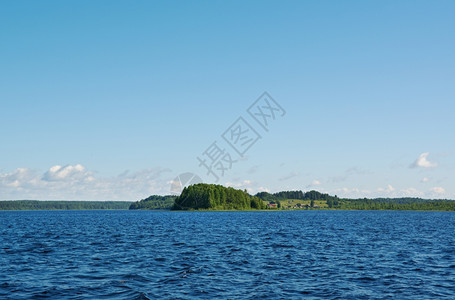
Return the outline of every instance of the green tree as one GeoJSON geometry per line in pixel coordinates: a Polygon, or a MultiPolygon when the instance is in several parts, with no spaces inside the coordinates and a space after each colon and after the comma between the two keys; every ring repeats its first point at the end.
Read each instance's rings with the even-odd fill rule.
{"type": "Polygon", "coordinates": [[[229,187],[225,187],[220,185],[206,184],[200,184],[190,185],[184,189],[179,197],[176,198],[173,208],[175,210],[195,209],[224,210],[228,210],[235,209],[233,210],[254,209],[263,209],[264,207],[263,201],[257,197],[254,197],[248,194],[246,190],[239,190],[229,187]]]}

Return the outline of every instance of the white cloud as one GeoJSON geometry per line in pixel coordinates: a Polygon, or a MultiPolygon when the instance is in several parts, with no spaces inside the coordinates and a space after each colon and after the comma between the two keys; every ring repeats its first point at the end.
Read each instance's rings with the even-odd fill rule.
{"type": "Polygon", "coordinates": [[[231,182],[227,182],[226,181],[225,186],[230,187],[240,188],[244,188],[248,187],[252,185],[252,182],[249,180],[244,180],[241,182],[235,183],[231,182]]]}
{"type": "Polygon", "coordinates": [[[43,180],[50,181],[54,181],[72,179],[84,179],[92,175],[90,172],[85,172],[85,167],[79,164],[75,165],[76,166],[69,165],[62,167],[58,165],[51,167],[43,176],[43,180]]]}
{"type": "Polygon", "coordinates": [[[23,184],[31,181],[35,178],[33,172],[26,168],[19,168],[14,171],[10,173],[2,174],[0,172],[0,187],[2,186],[18,188],[19,187],[23,184]]]}
{"type": "Polygon", "coordinates": [[[254,194],[257,189],[254,189],[255,185],[256,186],[258,185],[250,180],[244,180],[240,182],[227,182],[223,185],[227,187],[232,187],[238,189],[244,190],[246,189],[248,193],[253,194],[254,194]]]}
{"type": "Polygon", "coordinates": [[[395,191],[396,190],[392,185],[388,184],[386,188],[379,187],[377,190],[379,192],[383,192],[390,193],[395,191]]]}
{"type": "Polygon", "coordinates": [[[423,197],[424,195],[424,193],[420,191],[413,187],[411,187],[409,188],[400,190],[400,194],[395,196],[406,197],[423,197]]]}
{"type": "Polygon", "coordinates": [[[127,200],[136,201],[152,194],[170,194],[169,178],[162,178],[164,173],[168,172],[171,170],[159,168],[146,169],[131,173],[125,172],[119,176],[99,178],[80,164],[63,166],[57,165],[52,167],[47,171],[41,174],[36,171],[25,168],[21,168],[9,173],[0,173],[0,190],[2,191],[0,200],[30,199],[49,200],[127,200]]]}
{"type": "Polygon", "coordinates": [[[430,180],[426,177],[425,177],[420,181],[423,183],[425,183],[429,181],[430,180]]]}
{"type": "Polygon", "coordinates": [[[438,194],[444,194],[446,192],[444,188],[440,187],[434,187],[429,190],[431,191],[438,194]]]}
{"type": "MultiPolygon", "coordinates": [[[[237,189],[244,190],[246,189],[249,194],[253,195],[259,192],[266,192],[271,193],[272,191],[269,187],[259,186],[259,184],[257,181],[247,180],[249,179],[243,180],[242,180],[238,178],[233,180],[236,180],[234,181],[229,181],[224,183],[223,185],[227,187],[232,187],[237,189]]],[[[287,189],[283,187],[279,190],[285,190],[287,189]]]]}
{"type": "Polygon", "coordinates": [[[411,168],[416,168],[420,167],[425,168],[433,168],[437,166],[437,163],[431,162],[428,160],[429,152],[427,152],[420,154],[420,155],[413,164],[410,165],[411,168]]]}
{"type": "Polygon", "coordinates": [[[413,187],[406,188],[402,189],[397,189],[390,185],[390,184],[385,188],[381,187],[377,189],[377,192],[379,192],[378,197],[388,197],[392,198],[403,197],[427,197],[426,193],[423,192],[413,187]]]}
{"type": "Polygon", "coordinates": [[[20,184],[19,180],[16,180],[10,183],[6,183],[7,186],[14,187],[19,187],[20,185],[20,184]]]}
{"type": "Polygon", "coordinates": [[[310,188],[322,185],[322,182],[316,179],[312,181],[311,184],[310,184],[305,187],[310,188]]]}
{"type": "Polygon", "coordinates": [[[258,187],[257,192],[266,192],[270,193],[271,191],[271,190],[267,188],[260,186],[262,187],[258,187]]]}
{"type": "MultiPolygon", "coordinates": [[[[354,197],[359,196],[359,194],[363,192],[358,188],[350,188],[344,187],[335,190],[336,193],[341,193],[342,196],[349,197],[354,197]]],[[[367,190],[366,192],[368,192],[367,190]]]]}

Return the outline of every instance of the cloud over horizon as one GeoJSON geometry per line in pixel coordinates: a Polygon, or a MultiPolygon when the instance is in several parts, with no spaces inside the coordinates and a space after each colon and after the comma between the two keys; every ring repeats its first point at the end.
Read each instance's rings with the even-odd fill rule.
{"type": "Polygon", "coordinates": [[[409,166],[412,168],[420,168],[418,167],[425,168],[433,168],[437,167],[437,163],[431,162],[428,160],[428,156],[431,154],[428,152],[427,152],[420,154],[420,156],[415,160],[416,161],[409,166]]]}
{"type": "Polygon", "coordinates": [[[117,200],[136,201],[146,197],[152,194],[169,194],[169,189],[168,180],[162,175],[171,171],[171,169],[155,168],[146,169],[130,173],[127,170],[118,176],[110,177],[95,177],[94,172],[89,171],[81,164],[63,166],[57,165],[53,166],[43,173],[26,168],[19,168],[12,172],[8,173],[0,173],[0,200],[17,200],[26,199],[49,200],[117,200]]]}
{"type": "Polygon", "coordinates": [[[309,183],[306,187],[306,188],[310,188],[322,185],[322,182],[316,179],[312,181],[310,185],[309,183]]]}
{"type": "Polygon", "coordinates": [[[444,194],[446,192],[444,188],[440,187],[432,187],[434,188],[429,189],[433,192],[437,194],[444,194]]]}

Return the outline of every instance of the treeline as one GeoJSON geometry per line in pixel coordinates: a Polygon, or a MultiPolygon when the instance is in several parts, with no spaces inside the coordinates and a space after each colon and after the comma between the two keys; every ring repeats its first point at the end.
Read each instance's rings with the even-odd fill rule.
{"type": "Polygon", "coordinates": [[[303,193],[304,192],[300,191],[283,191],[271,194],[267,192],[261,192],[256,194],[255,196],[260,198],[265,201],[277,201],[293,199],[298,200],[312,200],[337,201],[340,199],[336,196],[332,196],[328,194],[318,192],[314,190],[303,193]]]}
{"type": "Polygon", "coordinates": [[[12,200],[10,201],[0,201],[0,210],[125,210],[129,208],[132,202],[120,201],[49,201],[27,200],[12,200]]]}
{"type": "Polygon", "coordinates": [[[369,199],[366,198],[362,199],[343,199],[335,206],[332,208],[348,210],[403,210],[426,211],[455,211],[455,201],[451,200],[431,200],[416,198],[383,198],[369,199]]]}
{"type": "Polygon", "coordinates": [[[165,196],[153,195],[149,197],[133,203],[129,206],[130,211],[131,210],[138,210],[142,209],[147,210],[168,210],[172,208],[174,204],[174,202],[177,197],[178,196],[173,196],[169,195],[165,196]]]}
{"type": "Polygon", "coordinates": [[[280,201],[287,200],[308,200],[312,201],[310,207],[312,207],[315,200],[326,201],[328,208],[332,209],[351,210],[420,210],[455,211],[455,201],[451,200],[433,200],[417,198],[411,198],[407,197],[401,198],[380,198],[370,199],[366,198],[360,199],[349,199],[347,198],[341,199],[336,196],[333,196],[312,190],[304,193],[301,191],[285,191],[274,193],[261,192],[254,195],[265,201],[277,204],[277,208],[280,208],[280,201]]]}
{"type": "Polygon", "coordinates": [[[248,194],[247,191],[238,190],[230,187],[225,187],[220,185],[208,184],[203,184],[201,183],[185,187],[180,196],[175,199],[175,203],[172,209],[175,210],[196,210],[200,209],[209,210],[238,210],[261,209],[265,208],[264,202],[259,198],[248,194]]]}

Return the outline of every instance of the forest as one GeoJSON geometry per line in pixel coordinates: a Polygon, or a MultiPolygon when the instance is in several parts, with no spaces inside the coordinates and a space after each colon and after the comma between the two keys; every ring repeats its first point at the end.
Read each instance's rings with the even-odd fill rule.
{"type": "Polygon", "coordinates": [[[262,209],[266,208],[264,202],[259,198],[248,194],[246,190],[242,191],[231,187],[225,187],[221,185],[207,184],[201,183],[185,187],[180,196],[176,198],[172,210],[241,210],[262,209]]]}
{"type": "Polygon", "coordinates": [[[153,195],[149,197],[133,203],[129,206],[130,211],[131,210],[156,210],[171,209],[174,204],[174,202],[177,197],[178,196],[173,196],[169,195],[165,196],[153,195]]]}
{"type": "Polygon", "coordinates": [[[283,191],[272,194],[265,192],[258,192],[255,196],[260,198],[265,201],[276,201],[292,199],[299,200],[322,200],[336,202],[339,200],[337,196],[331,196],[328,194],[321,193],[314,190],[303,193],[300,189],[297,191],[283,191]]]}
{"type": "Polygon", "coordinates": [[[417,198],[383,198],[369,199],[365,198],[363,199],[341,199],[337,204],[333,206],[334,209],[349,210],[403,210],[426,211],[455,211],[455,200],[433,200],[417,198]]]}
{"type": "Polygon", "coordinates": [[[319,208],[317,209],[358,210],[416,210],[429,211],[433,210],[438,211],[455,211],[455,200],[435,200],[416,198],[376,198],[372,199],[364,198],[360,199],[338,198],[338,196],[332,196],[328,194],[324,194],[314,190],[303,193],[305,192],[299,191],[284,191],[271,194],[266,192],[261,192],[254,195],[265,201],[277,204],[277,208],[286,209],[281,203],[288,200],[296,200],[309,201],[308,205],[304,208],[309,209],[319,208]],[[325,203],[325,207],[315,207],[314,202],[323,200],[325,203]]]}
{"type": "Polygon", "coordinates": [[[9,201],[0,201],[0,210],[123,210],[128,209],[132,202],[118,201],[51,201],[25,200],[11,200],[9,201]]]}
{"type": "Polygon", "coordinates": [[[268,209],[276,210],[297,209],[319,209],[342,210],[411,210],[434,211],[455,211],[455,201],[451,200],[434,200],[415,198],[395,198],[355,199],[341,198],[313,190],[308,192],[296,191],[283,191],[275,193],[260,192],[252,196],[245,191],[219,185],[207,184],[197,184],[185,188],[179,197],[173,196],[161,196],[155,195],[131,204],[130,209],[161,209],[184,210],[235,210],[268,209]],[[266,204],[276,204],[276,206],[271,206],[266,204]]]}
{"type": "Polygon", "coordinates": [[[218,210],[254,210],[271,209],[276,210],[299,209],[362,210],[403,210],[426,211],[455,211],[455,200],[436,200],[416,198],[380,198],[370,199],[366,198],[356,199],[341,198],[316,191],[303,192],[299,190],[295,191],[283,191],[275,193],[260,192],[252,196],[247,191],[211,184],[197,184],[184,188],[180,196],[164,196],[154,195],[136,202],[106,201],[52,201],[22,200],[0,201],[0,210],[127,210],[218,210]]]}

